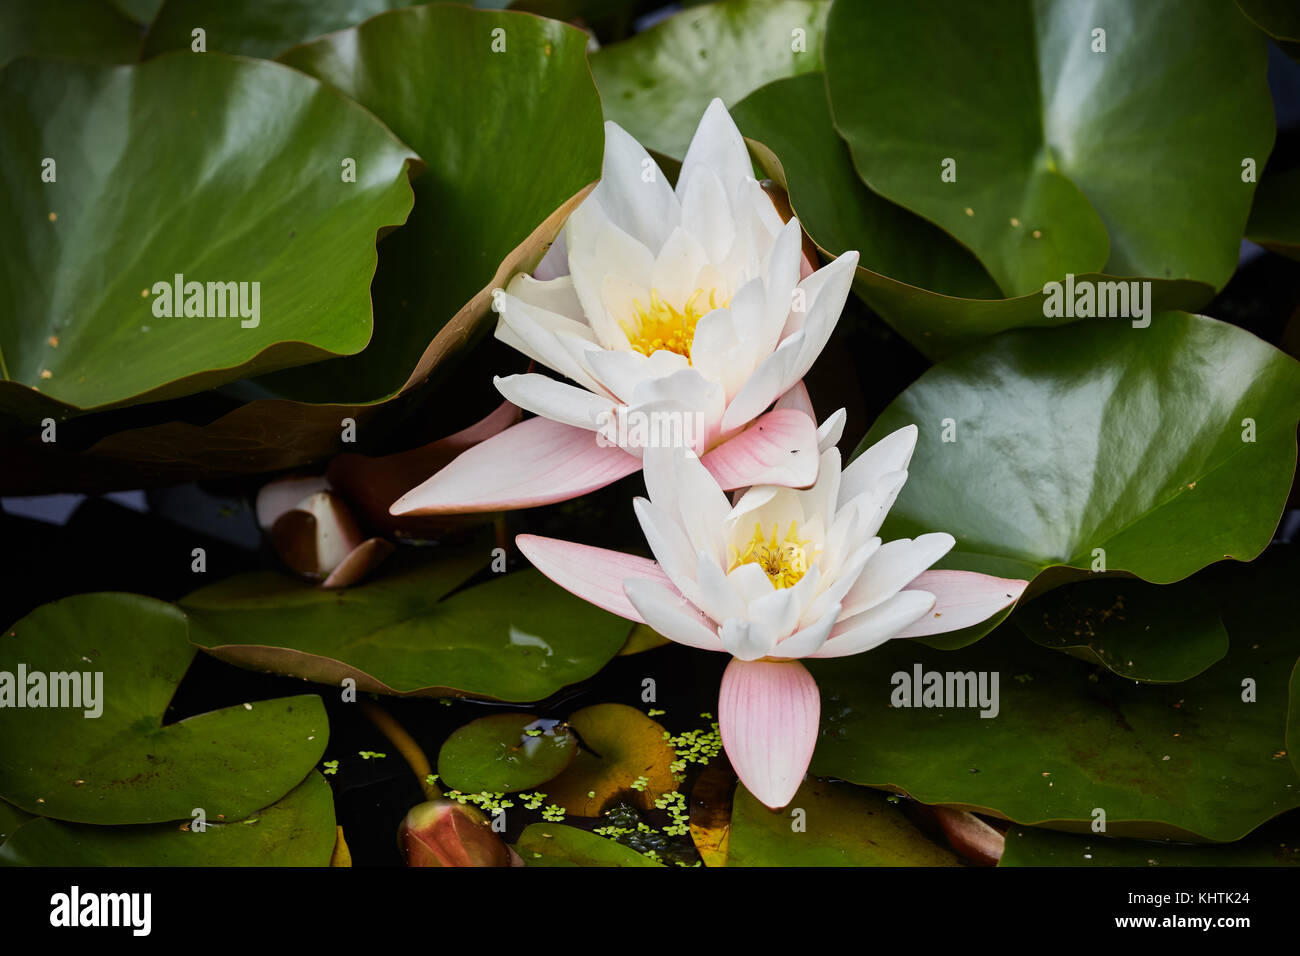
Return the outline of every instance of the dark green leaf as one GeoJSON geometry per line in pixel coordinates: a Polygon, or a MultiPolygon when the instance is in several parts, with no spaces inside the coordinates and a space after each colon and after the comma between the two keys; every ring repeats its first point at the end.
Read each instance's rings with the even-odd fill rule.
{"type": "Polygon", "coordinates": [[[396,556],[367,584],[344,590],[325,590],[284,574],[264,572],[241,575],[195,591],[180,602],[191,622],[191,640],[215,656],[242,666],[288,674],[335,685],[350,676],[362,691],[423,696],[467,695],[519,701],[541,700],[564,686],[591,676],[617,653],[626,635],[626,622],[564,592],[531,569],[496,578],[446,597],[487,561],[487,550],[469,549],[434,562],[401,568],[396,556]]]}
{"type": "Polygon", "coordinates": [[[41,607],[0,635],[0,673],[0,695],[22,666],[28,676],[27,707],[18,708],[8,701],[0,711],[0,796],[30,813],[81,823],[126,824],[188,819],[198,807],[212,820],[240,818],[279,799],[302,780],[320,758],[328,739],[328,724],[319,696],[307,695],[244,703],[164,725],[165,710],[196,651],[186,638],[185,616],[172,605],[131,594],[104,593],[73,596],[41,607]],[[72,707],[61,690],[59,707],[53,707],[55,685],[94,691],[94,699],[72,707]],[[45,685],[44,707],[30,710],[40,685],[45,685]],[[80,675],[78,681],[55,681],[58,674],[80,675]],[[85,716],[101,707],[100,717],[85,716]]]}
{"type": "Polygon", "coordinates": [[[39,398],[49,410],[137,403],[196,392],[249,374],[361,350],[372,334],[369,294],[378,231],[403,222],[413,200],[406,166],[417,158],[367,112],[313,80],[280,65],[213,54],[173,54],[136,67],[103,68],[23,60],[0,73],[0,95],[9,106],[0,122],[0,216],[24,234],[0,265],[0,297],[8,306],[0,319],[0,407],[34,414],[39,398]],[[154,315],[178,274],[188,283],[212,283],[211,295],[195,296],[209,317],[154,315]],[[216,283],[245,283],[247,311],[258,289],[257,325],[235,313],[216,283]],[[342,182],[342,162],[356,160],[357,182],[342,182]],[[55,182],[41,181],[45,158],[57,162],[55,182]]]}
{"type": "Polygon", "coordinates": [[[1013,620],[1035,642],[1102,664],[1120,676],[1145,682],[1170,683],[1191,679],[1222,658],[1228,649],[1228,636],[1218,612],[1218,590],[1202,575],[1178,583],[1161,586],[1124,578],[1107,578],[1070,584],[1044,594],[1020,609],[1013,620]]]}
{"type": "Polygon", "coordinates": [[[218,821],[208,818],[206,829],[200,832],[192,825],[163,824],[109,827],[72,824],[39,818],[25,825],[0,848],[0,865],[79,867],[164,866],[242,867],[253,866],[327,867],[337,837],[332,791],[321,775],[313,770],[306,779],[279,801],[240,820],[218,821]]]}
{"type": "Polygon", "coordinates": [[[662,865],[631,849],[613,841],[573,827],[550,823],[535,823],[525,828],[515,848],[526,866],[547,867],[656,867],[662,865]]]}
{"type": "Polygon", "coordinates": [[[456,730],[445,740],[438,755],[438,770],[441,783],[466,793],[510,793],[537,787],[560,774],[572,762],[577,742],[564,725],[539,721],[535,715],[509,713],[483,717],[456,730]]]}
{"type": "Polygon", "coordinates": [[[864,6],[840,1],[831,7],[825,51],[827,86],[836,126],[847,141],[862,179],[875,191],[936,223],[972,249],[1008,296],[1032,293],[1069,272],[1193,279],[1220,288],[1233,273],[1254,186],[1243,178],[1244,159],[1262,168],[1272,147],[1274,132],[1263,39],[1232,5],[1216,0],[1106,0],[1085,4],[999,0],[954,8],[942,0],[864,6]],[[944,181],[941,163],[955,159],[956,181],[944,181]]]}
{"type": "Polygon", "coordinates": [[[735,794],[727,860],[727,866],[794,867],[897,866],[959,866],[959,861],[949,850],[927,839],[883,793],[844,784],[808,779],[785,809],[776,812],[764,806],[741,785],[735,794]]]}
{"type": "Polygon", "coordinates": [[[647,148],[680,162],[708,103],[718,96],[729,106],[759,87],[777,78],[821,70],[821,41],[829,6],[827,0],[723,0],[683,11],[635,37],[602,49],[591,57],[591,67],[605,107],[605,118],[618,123],[647,148]]]}

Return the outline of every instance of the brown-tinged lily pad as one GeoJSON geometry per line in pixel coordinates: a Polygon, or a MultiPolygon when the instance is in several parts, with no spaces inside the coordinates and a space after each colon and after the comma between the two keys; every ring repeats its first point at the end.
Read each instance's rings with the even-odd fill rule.
{"type": "Polygon", "coordinates": [[[677,788],[677,783],[671,766],[677,758],[662,726],[635,708],[623,704],[607,703],[594,705],[575,712],[568,720],[569,729],[577,734],[581,745],[568,769],[546,786],[548,801],[563,807],[571,815],[595,818],[617,796],[644,810],[654,809],[654,799],[677,788]]]}

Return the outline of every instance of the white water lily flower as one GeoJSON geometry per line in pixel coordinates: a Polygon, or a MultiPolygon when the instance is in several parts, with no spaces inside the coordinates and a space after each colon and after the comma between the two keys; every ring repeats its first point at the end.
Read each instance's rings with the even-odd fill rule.
{"type": "Polygon", "coordinates": [[[817,483],[805,490],[766,485],[749,488],[733,504],[697,458],[683,449],[647,449],[643,460],[649,499],[635,499],[636,513],[656,561],[528,534],[517,538],[519,547],[539,570],[574,594],[614,613],[645,623],[677,643],[734,656],[723,677],[719,707],[720,732],[728,757],[748,790],[769,807],[785,806],[799,787],[812,755],[818,729],[819,695],[813,677],[797,659],[842,657],[867,651],[890,639],[943,633],[978,623],[1014,602],[1028,583],[964,571],[927,570],[955,544],[952,535],[939,532],[884,543],[877,533],[906,479],[918,430],[910,425],[883,438],[841,471],[840,454],[833,446],[823,449],[817,483]]]}
{"type": "Polygon", "coordinates": [[[720,99],[708,106],[684,159],[675,190],[635,138],[608,122],[601,182],[572,215],[535,276],[517,275],[498,298],[498,337],[568,381],[535,372],[495,379],[504,397],[537,416],[478,446],[396,502],[393,514],[482,511],[542,504],[578,496],[637,470],[647,445],[685,443],[701,456],[706,468],[728,489],[761,483],[805,487],[817,479],[816,428],[799,395],[802,378],[824,347],[842,311],[854,274],[858,253],[849,251],[815,273],[803,259],[799,223],[784,223],[754,175],[744,141],[720,99]]]}

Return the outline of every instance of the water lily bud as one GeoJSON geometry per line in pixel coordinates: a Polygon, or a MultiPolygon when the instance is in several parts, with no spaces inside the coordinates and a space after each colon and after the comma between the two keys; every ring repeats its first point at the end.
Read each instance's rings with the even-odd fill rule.
{"type": "Polygon", "coordinates": [[[507,846],[490,828],[489,822],[477,809],[448,800],[440,799],[423,803],[410,810],[399,828],[399,843],[407,866],[427,867],[460,866],[480,867],[502,867],[511,865],[511,855],[507,846]]]}
{"type": "Polygon", "coordinates": [[[319,491],[303,499],[292,509],[282,514],[274,523],[271,536],[276,552],[291,569],[300,573],[315,576],[327,575],[342,563],[364,540],[357,522],[341,498],[329,491],[319,491]]]}

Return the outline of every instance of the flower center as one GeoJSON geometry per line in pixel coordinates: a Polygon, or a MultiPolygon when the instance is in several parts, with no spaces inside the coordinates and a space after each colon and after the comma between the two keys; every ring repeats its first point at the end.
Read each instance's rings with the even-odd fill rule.
{"type": "Polygon", "coordinates": [[[634,317],[632,321],[621,323],[632,349],[647,356],[658,350],[666,350],[689,358],[698,321],[709,312],[726,305],[716,303],[717,289],[709,290],[707,297],[707,308],[699,303],[705,294],[704,288],[697,288],[689,297],[680,311],[663,299],[655,289],[651,291],[649,307],[643,306],[639,300],[634,300],[634,317]]]}
{"type": "Polygon", "coordinates": [[[756,524],[753,536],[742,550],[732,549],[734,556],[728,572],[743,564],[758,564],[776,588],[788,588],[796,584],[807,571],[812,557],[807,548],[809,541],[799,539],[797,522],[792,522],[783,540],[779,538],[779,525],[773,524],[770,537],[765,531],[761,523],[756,524]]]}

